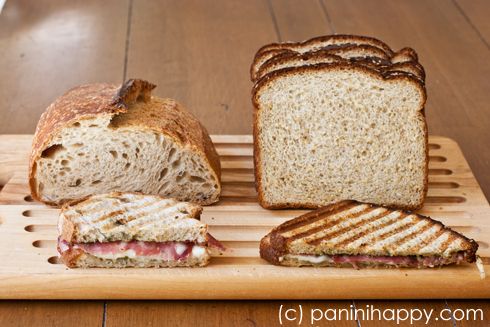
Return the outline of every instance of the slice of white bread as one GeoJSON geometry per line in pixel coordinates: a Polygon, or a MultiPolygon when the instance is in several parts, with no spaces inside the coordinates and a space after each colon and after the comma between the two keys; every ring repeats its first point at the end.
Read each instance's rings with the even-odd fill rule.
{"type": "MultiPolygon", "coordinates": [[[[301,42],[294,42],[274,43],[266,45],[259,49],[256,54],[253,61],[250,72],[252,81],[257,80],[257,73],[261,65],[273,57],[282,53],[291,52],[302,53],[320,50],[323,49],[329,49],[333,50],[339,48],[358,45],[367,47],[371,53],[370,55],[373,56],[372,52],[374,51],[379,56],[385,58],[391,58],[393,55],[393,50],[383,42],[377,39],[369,37],[352,35],[330,35],[317,37],[301,42]]],[[[403,53],[398,55],[398,60],[404,60],[406,52],[403,53]]]]}
{"type": "Polygon", "coordinates": [[[257,82],[253,90],[254,116],[254,151],[256,182],[260,204],[266,208],[315,208],[342,200],[349,199],[407,209],[415,209],[422,206],[427,189],[427,129],[423,110],[426,99],[424,83],[406,73],[394,73],[385,75],[378,69],[351,62],[336,62],[296,67],[285,68],[269,73],[257,82]]]}
{"type": "Polygon", "coordinates": [[[203,209],[198,205],[155,196],[132,193],[113,192],[109,194],[95,195],[81,200],[68,203],[62,206],[58,224],[59,237],[60,241],[58,247],[62,261],[69,267],[109,267],[113,268],[132,267],[166,267],[189,266],[203,266],[207,264],[210,257],[207,249],[209,236],[207,225],[198,220],[203,209]],[[159,244],[178,244],[200,247],[195,256],[194,250],[187,256],[177,260],[166,260],[162,256],[148,255],[120,255],[112,256],[100,255],[87,250],[84,244],[91,246],[111,246],[117,242],[123,242],[123,246],[129,242],[139,242],[144,247],[150,247],[159,244]]]}
{"type": "Polygon", "coordinates": [[[71,200],[112,191],[131,191],[162,195],[205,205],[218,201],[220,192],[220,165],[219,158],[206,130],[192,114],[174,100],[151,96],[151,91],[155,86],[143,80],[130,80],[120,88],[107,84],[95,84],[80,86],[69,91],[54,102],[41,117],[34,138],[30,160],[29,181],[32,198],[55,206],[71,200]]]}

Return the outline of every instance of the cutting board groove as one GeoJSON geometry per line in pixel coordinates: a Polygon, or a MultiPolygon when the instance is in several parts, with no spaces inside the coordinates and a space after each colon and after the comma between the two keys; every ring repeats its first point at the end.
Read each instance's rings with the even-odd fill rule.
{"type": "MultiPolygon", "coordinates": [[[[490,297],[490,279],[481,280],[475,265],[466,264],[440,269],[419,270],[413,269],[380,269],[362,270],[327,268],[288,268],[271,266],[259,258],[258,247],[260,239],[273,227],[287,220],[307,212],[307,210],[266,210],[259,206],[254,185],[252,136],[246,135],[229,136],[221,135],[212,137],[221,158],[223,189],[220,203],[204,208],[202,220],[210,226],[210,232],[230,250],[214,256],[209,267],[198,269],[136,269],[114,270],[92,269],[88,270],[68,269],[59,262],[56,249],[58,209],[45,206],[33,201],[29,194],[26,177],[27,161],[31,136],[1,136],[0,137],[0,153],[9,153],[0,159],[0,179],[4,184],[0,194],[0,253],[2,260],[0,271],[0,298],[93,298],[133,299],[194,298],[198,299],[219,298],[253,299],[258,298],[408,298],[490,297]]],[[[457,144],[449,138],[430,136],[429,189],[425,205],[419,212],[432,217],[476,240],[480,245],[479,253],[484,259],[487,269],[490,273],[490,208],[457,144]]]]}

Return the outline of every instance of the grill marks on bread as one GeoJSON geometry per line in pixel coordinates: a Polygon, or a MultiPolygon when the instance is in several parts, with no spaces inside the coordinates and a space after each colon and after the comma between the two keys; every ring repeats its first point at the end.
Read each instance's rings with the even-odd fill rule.
{"type": "MultiPolygon", "coordinates": [[[[378,221],[390,213],[386,210],[382,210],[370,208],[366,214],[361,215],[356,218],[350,219],[352,222],[345,224],[340,228],[335,231],[330,232],[325,235],[316,238],[312,240],[309,240],[306,242],[312,245],[317,245],[321,243],[326,241],[330,241],[333,239],[337,239],[342,236],[347,234],[346,233],[351,230],[357,230],[371,223],[378,221]],[[371,214],[376,213],[373,215],[371,214]]],[[[345,244],[351,243],[344,240],[345,244]]],[[[343,243],[341,242],[339,245],[343,243]]]]}
{"type": "Polygon", "coordinates": [[[62,208],[60,228],[65,240],[69,242],[81,243],[96,242],[104,242],[120,240],[125,241],[137,240],[148,241],[196,241],[200,243],[206,242],[207,226],[198,220],[202,209],[199,205],[186,202],[182,202],[172,199],[166,199],[156,196],[145,195],[134,193],[126,193],[114,192],[108,195],[95,195],[73,205],[69,203],[62,208]],[[67,225],[74,226],[73,231],[63,233],[67,225]]]}
{"type": "Polygon", "coordinates": [[[386,255],[390,256],[429,255],[449,258],[459,252],[465,252],[467,261],[472,262],[475,258],[475,253],[478,247],[476,242],[446,227],[441,223],[430,218],[416,214],[352,201],[343,201],[338,203],[316,210],[296,218],[276,227],[266,236],[261,240],[261,255],[270,261],[280,262],[279,257],[286,254],[343,255],[370,255],[375,256],[386,255]]]}

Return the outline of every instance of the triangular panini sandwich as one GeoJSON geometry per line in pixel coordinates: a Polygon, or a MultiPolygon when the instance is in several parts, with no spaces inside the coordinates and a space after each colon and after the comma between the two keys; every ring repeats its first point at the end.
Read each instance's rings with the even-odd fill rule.
{"type": "Polygon", "coordinates": [[[59,231],[58,248],[62,261],[69,267],[105,267],[109,268],[138,267],[206,266],[210,257],[207,246],[217,242],[207,233],[207,225],[198,220],[202,210],[199,205],[143,194],[114,192],[109,194],[91,196],[81,201],[68,203],[62,207],[58,227],[59,231]]]}
{"type": "Polygon", "coordinates": [[[475,262],[478,243],[446,227],[438,221],[416,214],[353,201],[343,201],[313,211],[279,225],[261,240],[260,249],[261,257],[273,264],[288,266],[316,266],[391,267],[409,267],[420,268],[433,267],[463,262],[475,262]]]}

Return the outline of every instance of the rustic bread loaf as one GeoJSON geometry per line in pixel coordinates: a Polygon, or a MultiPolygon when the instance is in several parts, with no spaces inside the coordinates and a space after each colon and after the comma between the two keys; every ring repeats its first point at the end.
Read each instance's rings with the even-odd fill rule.
{"type": "Polygon", "coordinates": [[[259,201],[266,208],[315,208],[342,200],[350,199],[406,209],[415,209],[422,206],[427,189],[427,130],[423,110],[426,99],[425,87],[422,81],[408,73],[394,71],[385,73],[378,69],[357,63],[345,61],[284,68],[271,72],[258,81],[253,89],[255,170],[259,201]]]}
{"type": "Polygon", "coordinates": [[[130,80],[120,88],[107,84],[95,84],[80,86],[69,91],[50,105],[39,121],[35,135],[30,159],[29,182],[33,199],[54,205],[59,205],[70,200],[112,191],[137,191],[149,194],[157,194],[206,205],[218,201],[220,192],[220,162],[206,129],[182,106],[173,100],[151,96],[151,91],[155,86],[143,80],[130,80]]]}

